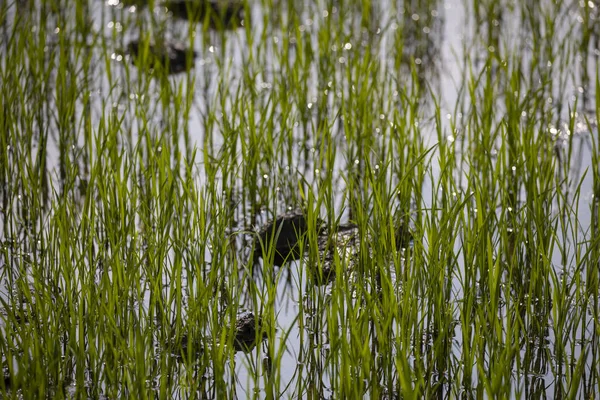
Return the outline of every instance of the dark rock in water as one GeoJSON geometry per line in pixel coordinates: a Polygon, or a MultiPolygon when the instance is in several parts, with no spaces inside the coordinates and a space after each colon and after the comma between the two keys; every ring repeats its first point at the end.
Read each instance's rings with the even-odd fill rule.
{"type": "Polygon", "coordinates": [[[140,68],[146,66],[153,68],[164,69],[167,74],[175,74],[185,72],[189,67],[193,66],[193,59],[197,57],[197,53],[192,50],[183,48],[182,44],[167,42],[146,45],[137,41],[133,41],[128,44],[128,51],[134,64],[140,68]]]}
{"type": "Polygon", "coordinates": [[[214,29],[234,29],[243,26],[243,14],[244,8],[242,3],[238,1],[224,0],[172,0],[162,3],[174,17],[198,23],[208,22],[208,26],[214,29]]]}
{"type": "Polygon", "coordinates": [[[267,254],[274,251],[274,265],[280,266],[286,261],[297,260],[301,257],[298,241],[308,231],[308,222],[305,215],[300,212],[291,212],[280,216],[273,221],[269,223],[257,233],[257,237],[254,242],[253,259],[255,264],[259,257],[263,257],[263,252],[267,254]]]}
{"type": "Polygon", "coordinates": [[[241,351],[246,352],[251,351],[259,340],[257,340],[257,335],[259,334],[262,322],[259,316],[258,321],[252,312],[245,312],[238,315],[235,328],[234,347],[236,351],[241,351]]]}

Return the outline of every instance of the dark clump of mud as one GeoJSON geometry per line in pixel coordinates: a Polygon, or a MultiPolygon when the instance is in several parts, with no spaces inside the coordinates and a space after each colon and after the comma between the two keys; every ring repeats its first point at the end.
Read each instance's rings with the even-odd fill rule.
{"type": "Polygon", "coordinates": [[[412,233],[407,225],[402,224],[398,224],[395,231],[396,247],[398,250],[403,249],[410,247],[413,242],[414,238],[412,233]]]}
{"type": "MultiPolygon", "coordinates": [[[[308,266],[316,284],[321,285],[327,284],[336,278],[336,259],[344,266],[344,270],[351,270],[360,258],[360,251],[367,251],[370,257],[373,257],[374,248],[373,241],[379,238],[373,238],[370,233],[361,233],[358,225],[352,223],[342,224],[333,228],[325,228],[323,221],[317,219],[316,229],[317,243],[317,252],[305,252],[304,256],[311,254],[317,255],[318,259],[309,257],[308,266]],[[361,240],[364,248],[361,250],[361,240]]],[[[306,215],[298,210],[280,216],[267,224],[257,232],[254,240],[251,260],[255,266],[258,262],[259,258],[263,258],[263,265],[272,258],[274,266],[281,266],[286,262],[300,259],[302,256],[299,243],[309,230],[309,226],[306,215]]],[[[408,226],[398,221],[394,233],[396,250],[400,251],[411,246],[413,237],[408,226]]],[[[387,249],[393,248],[388,244],[387,249]]]]}
{"type": "MultiPolygon", "coordinates": [[[[237,314],[234,329],[234,335],[233,346],[235,351],[249,352],[253,350],[258,343],[266,336],[261,334],[262,319],[255,316],[253,312],[247,311],[242,311],[237,314]]],[[[191,332],[187,332],[182,334],[176,343],[174,339],[171,343],[172,354],[181,362],[190,355],[193,357],[200,357],[205,350],[203,339],[199,336],[191,334],[191,332]]]]}
{"type": "Polygon", "coordinates": [[[181,44],[164,41],[159,43],[153,43],[145,44],[139,41],[131,41],[128,45],[128,52],[134,65],[140,68],[148,67],[154,69],[161,69],[168,74],[175,74],[187,71],[193,64],[193,60],[197,57],[197,53],[193,50],[184,48],[181,44]]]}
{"type": "Polygon", "coordinates": [[[179,346],[179,351],[174,353],[177,357],[177,358],[182,360],[189,354],[195,357],[199,357],[204,351],[203,342],[197,338],[193,338],[187,334],[183,334],[179,346]]]}
{"type": "Polygon", "coordinates": [[[237,351],[249,352],[255,347],[258,341],[263,339],[258,337],[260,333],[262,322],[260,317],[256,318],[252,312],[245,312],[238,315],[235,327],[234,349],[237,351]]]}
{"type": "MultiPolygon", "coordinates": [[[[359,227],[355,224],[349,223],[340,225],[335,229],[330,230],[326,233],[319,236],[317,241],[318,247],[319,260],[312,261],[312,273],[315,283],[319,285],[325,285],[332,281],[336,278],[335,262],[337,258],[346,269],[352,270],[359,259],[361,248],[361,233],[359,227]]],[[[412,234],[406,225],[398,223],[395,229],[395,239],[396,249],[399,250],[409,247],[413,240],[412,234]]],[[[373,257],[372,237],[368,235],[366,241],[367,249],[362,249],[369,252],[370,257],[373,257]]]]}
{"type": "Polygon", "coordinates": [[[244,8],[241,2],[225,0],[193,1],[172,0],[162,3],[163,5],[173,17],[186,20],[197,23],[202,23],[207,22],[209,27],[213,29],[234,29],[243,26],[244,14],[244,8]]]}
{"type": "Polygon", "coordinates": [[[358,226],[350,223],[338,226],[336,230],[326,235],[323,235],[318,238],[318,247],[321,257],[321,261],[316,263],[313,268],[313,277],[317,284],[326,284],[335,278],[335,266],[334,262],[336,255],[341,259],[354,260],[358,254],[360,238],[358,226]]]}
{"type": "Polygon", "coordinates": [[[284,214],[267,224],[257,232],[257,236],[254,241],[253,258],[253,263],[256,264],[259,258],[264,258],[266,255],[273,254],[273,264],[277,266],[281,266],[287,261],[298,260],[301,256],[298,243],[307,232],[309,227],[305,214],[296,211],[284,214]]]}

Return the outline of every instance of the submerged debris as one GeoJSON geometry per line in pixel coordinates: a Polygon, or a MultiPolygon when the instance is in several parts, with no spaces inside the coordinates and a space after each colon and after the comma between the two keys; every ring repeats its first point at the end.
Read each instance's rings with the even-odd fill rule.
{"type": "Polygon", "coordinates": [[[139,41],[133,41],[128,44],[128,52],[134,65],[140,68],[145,67],[162,69],[168,74],[175,74],[187,71],[189,67],[193,66],[193,59],[197,57],[197,53],[193,50],[184,48],[182,44],[165,41],[158,43],[150,43],[147,45],[139,41]]]}
{"type": "Polygon", "coordinates": [[[261,318],[256,319],[256,318],[252,312],[245,312],[238,315],[235,327],[234,349],[237,351],[249,352],[257,345],[257,334],[259,334],[262,324],[261,318]]]}
{"type": "Polygon", "coordinates": [[[234,29],[243,26],[243,14],[244,8],[243,3],[238,1],[224,0],[204,0],[200,1],[182,0],[172,0],[161,3],[173,16],[173,17],[199,23],[207,22],[209,27],[216,29],[234,29]]]}
{"type": "MultiPolygon", "coordinates": [[[[269,223],[258,232],[254,241],[253,258],[255,265],[260,257],[274,252],[274,265],[281,266],[285,261],[298,260],[301,255],[298,243],[302,236],[305,235],[309,227],[306,217],[302,212],[295,211],[281,215],[273,221],[269,223]]],[[[321,230],[320,224],[317,228],[321,230]]],[[[317,221],[318,225],[321,222],[317,221]]]]}

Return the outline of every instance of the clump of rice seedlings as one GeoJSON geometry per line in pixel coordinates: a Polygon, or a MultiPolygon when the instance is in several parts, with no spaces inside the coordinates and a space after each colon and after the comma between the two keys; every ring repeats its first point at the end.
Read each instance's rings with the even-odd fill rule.
{"type": "Polygon", "coordinates": [[[449,9],[439,2],[279,2],[271,0],[203,6],[178,2],[63,1],[31,0],[0,3],[0,300],[0,398],[142,397],[177,398],[316,398],[545,397],[592,398],[598,391],[598,264],[600,244],[598,232],[600,83],[596,58],[598,7],[591,2],[515,3],[502,0],[461,2],[449,9]],[[153,45],[179,43],[185,51],[153,45]]]}

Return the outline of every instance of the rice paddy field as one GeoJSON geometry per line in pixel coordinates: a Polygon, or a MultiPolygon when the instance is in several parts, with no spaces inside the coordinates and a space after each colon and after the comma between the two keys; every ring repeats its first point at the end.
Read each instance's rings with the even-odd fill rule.
{"type": "Polygon", "coordinates": [[[600,399],[600,143],[598,133],[600,89],[600,4],[595,0],[246,0],[242,2],[131,0],[0,0],[0,372],[0,399],[216,398],[221,399],[600,399]],[[303,230],[295,232],[295,251],[278,260],[274,244],[284,232],[270,221],[287,217],[301,214],[303,230]]]}

